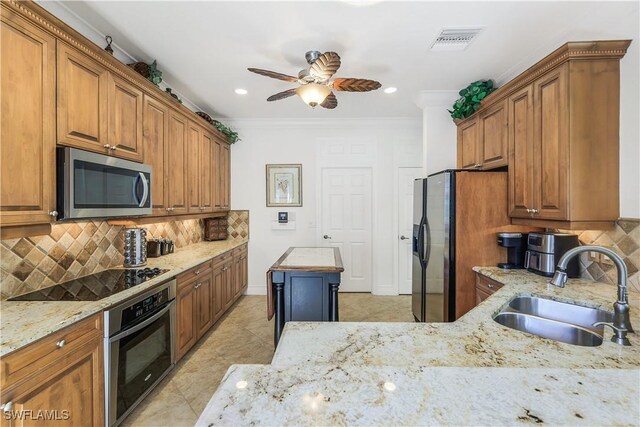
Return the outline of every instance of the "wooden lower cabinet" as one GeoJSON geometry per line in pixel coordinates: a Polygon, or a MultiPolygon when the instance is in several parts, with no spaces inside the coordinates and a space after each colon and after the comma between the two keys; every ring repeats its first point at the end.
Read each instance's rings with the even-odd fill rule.
{"type": "Polygon", "coordinates": [[[176,360],[180,360],[233,304],[247,287],[248,267],[248,252],[246,244],[180,274],[177,278],[177,294],[176,301],[177,313],[176,360]]]}
{"type": "Polygon", "coordinates": [[[104,382],[103,359],[102,313],[90,318],[40,340],[3,358],[0,363],[2,367],[2,391],[0,397],[3,412],[0,422],[1,426],[104,426],[104,382]]]}
{"type": "Polygon", "coordinates": [[[491,295],[504,286],[503,284],[492,279],[479,273],[476,273],[476,305],[480,304],[483,301],[491,296],[491,295]]]}

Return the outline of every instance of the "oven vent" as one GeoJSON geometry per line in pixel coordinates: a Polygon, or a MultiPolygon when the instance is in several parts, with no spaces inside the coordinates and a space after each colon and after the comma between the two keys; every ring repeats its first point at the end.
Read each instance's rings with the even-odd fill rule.
{"type": "Polygon", "coordinates": [[[431,51],[460,51],[466,49],[472,41],[476,39],[479,34],[482,30],[482,28],[451,28],[442,30],[431,46],[431,51]]]}

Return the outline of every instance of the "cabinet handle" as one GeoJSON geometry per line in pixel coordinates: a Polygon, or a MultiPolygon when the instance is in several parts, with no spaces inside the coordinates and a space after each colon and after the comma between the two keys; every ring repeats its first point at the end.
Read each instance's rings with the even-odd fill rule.
{"type": "Polygon", "coordinates": [[[482,167],[482,164],[477,163],[475,164],[474,164],[473,168],[474,168],[478,169],[482,167]]]}
{"type": "Polygon", "coordinates": [[[537,209],[531,209],[531,213],[534,214],[538,214],[539,212],[539,210],[537,209]]]}
{"type": "Polygon", "coordinates": [[[64,339],[62,340],[61,340],[56,343],[56,347],[59,348],[63,348],[65,346],[66,342],[64,339]]]}
{"type": "Polygon", "coordinates": [[[10,412],[13,408],[13,402],[10,401],[6,403],[1,405],[0,406],[0,407],[4,413],[10,413],[10,412]]]}
{"type": "Polygon", "coordinates": [[[227,267],[223,267],[222,270],[223,271],[227,271],[229,269],[228,265],[227,267]]]}
{"type": "Polygon", "coordinates": [[[117,148],[117,146],[113,145],[115,146],[111,146],[110,149],[110,150],[115,151],[117,148]]]}
{"type": "Polygon", "coordinates": [[[111,147],[109,144],[104,144],[103,147],[104,148],[108,150],[112,148],[111,147]]]}
{"type": "Polygon", "coordinates": [[[199,283],[195,284],[194,288],[197,289],[202,285],[202,283],[199,283]]]}
{"type": "Polygon", "coordinates": [[[196,270],[194,273],[196,274],[194,275],[199,275],[200,274],[200,270],[196,270]]]}
{"type": "Polygon", "coordinates": [[[49,216],[56,217],[58,216],[58,212],[55,210],[51,211],[48,214],[49,216]]]}
{"type": "Polygon", "coordinates": [[[489,289],[493,289],[495,287],[491,284],[487,284],[487,286],[489,289]]]}
{"type": "Polygon", "coordinates": [[[532,209],[528,208],[526,210],[527,213],[532,213],[532,209]]]}

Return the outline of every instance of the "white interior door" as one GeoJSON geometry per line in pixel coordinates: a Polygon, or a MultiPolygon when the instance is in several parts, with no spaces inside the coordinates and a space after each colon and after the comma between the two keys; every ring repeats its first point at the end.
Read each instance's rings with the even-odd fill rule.
{"type": "Polygon", "coordinates": [[[345,270],[342,275],[340,291],[351,292],[371,292],[372,288],[372,177],[370,168],[324,168],[322,172],[321,219],[321,240],[326,246],[339,247],[345,270]]]}
{"type": "Polygon", "coordinates": [[[398,244],[398,283],[398,294],[412,294],[412,248],[413,200],[414,180],[424,175],[421,167],[399,167],[398,172],[398,228],[397,232],[398,244]]]}

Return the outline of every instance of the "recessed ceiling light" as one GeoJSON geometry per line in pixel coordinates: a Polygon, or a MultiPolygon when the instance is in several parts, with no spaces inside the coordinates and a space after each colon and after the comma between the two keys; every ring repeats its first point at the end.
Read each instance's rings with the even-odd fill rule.
{"type": "Polygon", "coordinates": [[[239,95],[245,95],[249,92],[245,89],[239,88],[237,89],[235,89],[235,93],[239,95]]]}
{"type": "Polygon", "coordinates": [[[396,87],[388,87],[384,89],[384,91],[385,93],[390,94],[394,93],[398,90],[397,89],[396,87]]]}

